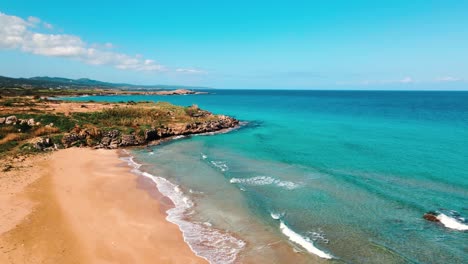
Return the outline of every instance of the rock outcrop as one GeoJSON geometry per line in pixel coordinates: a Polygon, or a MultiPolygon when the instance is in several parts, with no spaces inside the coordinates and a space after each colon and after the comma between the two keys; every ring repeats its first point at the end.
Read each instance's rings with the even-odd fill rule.
{"type": "Polygon", "coordinates": [[[121,139],[120,146],[124,147],[127,146],[134,146],[139,145],[145,142],[139,139],[139,138],[134,135],[123,135],[121,139]]]}
{"type": "Polygon", "coordinates": [[[35,149],[43,151],[46,150],[52,150],[54,149],[54,145],[51,139],[47,137],[39,137],[32,139],[30,142],[35,149]]]}
{"type": "Polygon", "coordinates": [[[5,124],[8,125],[12,125],[16,124],[16,123],[18,120],[16,116],[8,116],[5,121],[5,124]]]}
{"type": "Polygon", "coordinates": [[[115,149],[119,147],[122,141],[120,136],[121,134],[119,130],[112,130],[110,131],[109,131],[102,133],[102,137],[98,146],[100,148],[102,148],[115,149]]]}
{"type": "Polygon", "coordinates": [[[82,141],[86,139],[86,136],[81,134],[82,135],[73,132],[71,133],[65,134],[62,138],[62,143],[66,148],[77,145],[82,144],[82,141]]]}
{"type": "MultiPolygon", "coordinates": [[[[214,115],[207,111],[199,109],[197,105],[194,105],[185,109],[188,118],[181,122],[170,122],[166,125],[163,125],[143,131],[139,130],[130,134],[124,134],[120,131],[116,129],[108,131],[103,131],[99,128],[89,124],[84,127],[77,125],[62,137],[61,144],[66,148],[77,146],[86,146],[98,148],[115,149],[121,147],[144,145],[150,142],[175,136],[197,134],[220,131],[226,129],[233,128],[239,125],[239,121],[233,118],[222,115],[214,115]],[[185,120],[193,120],[188,122],[185,120]]],[[[42,123],[36,122],[33,118],[27,119],[19,119],[13,115],[6,117],[0,118],[0,123],[8,125],[16,125],[18,124],[38,127],[42,123]]],[[[35,149],[40,150],[45,150],[57,148],[57,145],[52,143],[52,139],[39,137],[34,139],[30,142],[35,149]]],[[[175,119],[175,113],[169,110],[167,114],[171,119],[175,119]]],[[[51,123],[43,127],[47,128],[53,128],[55,124],[51,123]]]]}
{"type": "Polygon", "coordinates": [[[27,119],[27,124],[30,126],[35,126],[36,124],[35,120],[32,118],[28,120],[27,119]]]}
{"type": "Polygon", "coordinates": [[[441,221],[437,218],[438,214],[438,213],[430,211],[430,212],[425,213],[423,216],[423,218],[429,221],[435,222],[439,222],[441,221]]]}
{"type": "Polygon", "coordinates": [[[208,121],[202,122],[198,122],[186,124],[171,124],[167,126],[162,126],[158,128],[149,129],[145,131],[145,141],[152,141],[168,137],[182,135],[198,134],[219,131],[225,129],[233,128],[239,125],[239,121],[233,118],[225,116],[217,116],[219,118],[208,121]]]}
{"type": "Polygon", "coordinates": [[[153,92],[153,94],[162,95],[181,95],[198,94],[203,94],[203,92],[197,92],[185,89],[176,89],[178,90],[164,91],[153,92]]]}
{"type": "Polygon", "coordinates": [[[16,116],[12,115],[13,116],[4,117],[0,117],[0,124],[11,125],[18,125],[16,124],[23,125],[27,125],[32,127],[37,125],[33,118],[27,119],[18,119],[16,116]]]}

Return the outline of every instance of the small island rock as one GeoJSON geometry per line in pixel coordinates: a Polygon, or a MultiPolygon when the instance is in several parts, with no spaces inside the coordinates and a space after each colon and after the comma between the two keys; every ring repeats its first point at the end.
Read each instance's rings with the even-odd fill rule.
{"type": "Polygon", "coordinates": [[[428,212],[424,214],[423,218],[429,221],[434,222],[439,222],[441,221],[437,218],[438,214],[435,212],[428,212]]]}

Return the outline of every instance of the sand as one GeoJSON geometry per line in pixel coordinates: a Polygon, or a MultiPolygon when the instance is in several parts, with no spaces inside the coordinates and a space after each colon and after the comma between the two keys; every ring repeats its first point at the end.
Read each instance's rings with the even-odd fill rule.
{"type": "Polygon", "coordinates": [[[2,172],[0,179],[0,263],[162,263],[208,263],[205,260],[195,255],[184,241],[181,233],[177,226],[165,220],[167,208],[171,205],[167,198],[160,195],[151,184],[131,173],[129,168],[118,158],[118,150],[94,150],[83,148],[72,148],[38,156],[17,163],[21,166],[9,172],[2,172]]]}

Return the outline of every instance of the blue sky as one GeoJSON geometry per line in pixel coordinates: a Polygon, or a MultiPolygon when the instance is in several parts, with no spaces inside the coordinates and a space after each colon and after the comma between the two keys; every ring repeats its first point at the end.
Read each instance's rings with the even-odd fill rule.
{"type": "Polygon", "coordinates": [[[54,76],[77,78],[86,77],[106,81],[145,84],[178,84],[230,88],[347,89],[468,89],[468,1],[393,0],[383,1],[293,1],[208,1],[108,1],[2,0],[0,6],[0,75],[17,77],[54,76]]]}

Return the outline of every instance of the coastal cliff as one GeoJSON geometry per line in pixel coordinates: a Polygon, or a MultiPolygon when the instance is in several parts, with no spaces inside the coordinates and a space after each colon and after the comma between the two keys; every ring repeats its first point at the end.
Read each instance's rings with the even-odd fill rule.
{"type": "Polygon", "coordinates": [[[239,121],[234,118],[223,115],[216,115],[200,108],[196,105],[186,107],[178,106],[163,102],[155,103],[151,102],[103,103],[90,102],[84,103],[45,100],[41,98],[25,97],[9,97],[0,99],[1,110],[0,121],[0,153],[11,151],[21,154],[23,153],[52,150],[62,148],[68,148],[72,146],[114,149],[124,147],[151,144],[176,136],[215,132],[233,128],[239,125],[239,121]]]}

